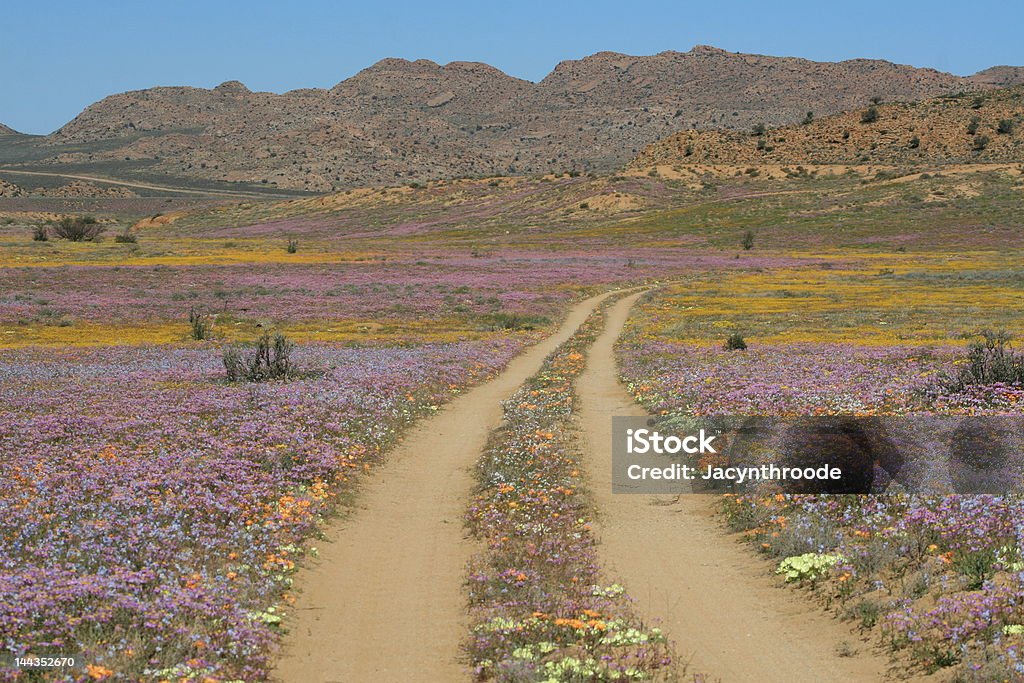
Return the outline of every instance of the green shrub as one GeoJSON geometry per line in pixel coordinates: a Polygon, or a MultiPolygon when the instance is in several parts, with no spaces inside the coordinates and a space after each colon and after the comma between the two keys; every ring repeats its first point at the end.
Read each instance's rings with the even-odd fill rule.
{"type": "Polygon", "coordinates": [[[747,230],[744,234],[740,244],[745,251],[749,251],[753,248],[755,239],[754,234],[751,230],[747,230]]]}
{"type": "Polygon", "coordinates": [[[865,599],[857,603],[852,610],[853,616],[859,619],[861,628],[866,629],[871,629],[877,624],[882,614],[881,606],[878,603],[865,599]]]}
{"type": "Polygon", "coordinates": [[[747,350],[747,345],[743,336],[739,333],[732,333],[726,340],[724,344],[724,348],[729,351],[742,350],[747,350]]]}
{"type": "Polygon", "coordinates": [[[1013,135],[1016,125],[1014,120],[1010,119],[1003,119],[999,121],[997,128],[997,133],[1004,135],[1013,135]]]}
{"type": "Polygon", "coordinates": [[[248,349],[234,345],[225,348],[222,355],[222,361],[225,368],[228,382],[260,382],[278,379],[285,379],[297,373],[289,357],[295,346],[284,335],[277,333],[272,336],[265,332],[257,341],[254,348],[248,349]]]}
{"type": "Polygon", "coordinates": [[[286,249],[287,253],[292,254],[297,252],[298,243],[296,239],[289,239],[287,243],[286,249]]]}
{"type": "Polygon", "coordinates": [[[106,229],[98,223],[96,219],[90,216],[79,216],[77,217],[65,217],[56,222],[53,228],[53,233],[60,238],[75,242],[88,241],[95,241],[106,229]]]}
{"type": "Polygon", "coordinates": [[[985,135],[979,135],[974,138],[973,145],[973,151],[982,151],[987,148],[990,141],[989,137],[985,135]]]}
{"type": "Polygon", "coordinates": [[[191,335],[194,340],[209,340],[212,336],[212,322],[207,315],[199,311],[195,307],[191,307],[189,314],[189,321],[191,329],[191,335]]]}
{"type": "Polygon", "coordinates": [[[996,558],[995,552],[990,549],[975,551],[966,551],[957,553],[953,560],[953,565],[955,569],[966,577],[968,590],[978,590],[989,580],[993,577],[995,572],[996,558]]]}
{"type": "Polygon", "coordinates": [[[32,238],[35,241],[39,241],[43,242],[48,241],[49,237],[47,226],[42,224],[38,224],[33,227],[33,231],[32,238]]]}
{"type": "Polygon", "coordinates": [[[942,394],[961,393],[971,387],[1004,384],[1014,386],[1024,386],[1024,354],[1014,350],[1011,345],[1011,337],[1004,331],[983,331],[980,339],[971,343],[968,350],[966,361],[958,365],[955,373],[942,376],[926,391],[927,395],[934,397],[942,394]]]}
{"type": "Polygon", "coordinates": [[[510,312],[497,312],[483,316],[482,320],[487,329],[494,331],[506,331],[533,330],[548,324],[551,320],[544,316],[510,312]]]}
{"type": "Polygon", "coordinates": [[[865,110],[861,115],[861,123],[872,123],[878,120],[879,116],[879,112],[876,106],[872,105],[865,110]]]}
{"type": "Polygon", "coordinates": [[[114,240],[118,243],[130,243],[132,244],[137,243],[137,238],[135,234],[131,233],[129,229],[126,228],[123,232],[115,236],[114,240]]]}

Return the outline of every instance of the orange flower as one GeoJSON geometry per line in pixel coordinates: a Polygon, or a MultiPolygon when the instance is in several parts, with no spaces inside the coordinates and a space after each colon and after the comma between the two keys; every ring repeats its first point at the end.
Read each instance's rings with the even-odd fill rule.
{"type": "Polygon", "coordinates": [[[113,675],[113,671],[104,667],[96,665],[87,665],[86,670],[88,676],[94,680],[103,680],[113,675]]]}

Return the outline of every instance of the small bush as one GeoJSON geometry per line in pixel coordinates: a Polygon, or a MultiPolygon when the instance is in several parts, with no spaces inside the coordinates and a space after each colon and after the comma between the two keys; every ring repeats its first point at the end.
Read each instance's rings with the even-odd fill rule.
{"type": "Polygon", "coordinates": [[[980,127],[980,117],[977,116],[973,116],[970,121],[966,129],[968,135],[975,135],[980,127]]]}
{"type": "Polygon", "coordinates": [[[744,234],[741,243],[742,248],[746,251],[753,249],[755,239],[753,233],[751,230],[747,230],[744,234]]]}
{"type": "Polygon", "coordinates": [[[131,233],[129,229],[125,229],[122,233],[116,235],[114,239],[116,243],[128,243],[133,244],[137,243],[137,238],[135,234],[131,233]]]}
{"type": "Polygon", "coordinates": [[[942,393],[961,393],[970,387],[1000,384],[1024,386],[1024,354],[1014,350],[1011,345],[1011,337],[1004,331],[984,331],[980,339],[970,345],[965,363],[959,365],[957,372],[940,380],[936,389],[942,393]]]}
{"type": "Polygon", "coordinates": [[[189,321],[191,328],[191,335],[194,340],[209,340],[212,336],[212,322],[209,317],[192,306],[189,313],[189,321]]]}
{"type": "Polygon", "coordinates": [[[296,239],[289,239],[287,243],[286,249],[287,253],[292,254],[297,253],[298,243],[296,239]]]}
{"type": "Polygon", "coordinates": [[[49,237],[48,230],[46,225],[39,224],[33,227],[32,240],[37,241],[43,242],[48,241],[49,237]]]}
{"type": "Polygon", "coordinates": [[[743,336],[739,333],[732,333],[726,340],[724,346],[725,350],[731,351],[740,350],[747,350],[747,345],[743,336]]]}
{"type": "Polygon", "coordinates": [[[77,217],[65,217],[61,219],[54,225],[53,232],[57,237],[75,242],[88,241],[94,241],[106,230],[92,216],[79,216],[77,217]]]}
{"type": "Polygon", "coordinates": [[[549,323],[549,318],[543,316],[517,313],[498,312],[484,316],[483,320],[488,329],[496,331],[499,330],[514,331],[525,330],[534,330],[549,323]]]}
{"type": "Polygon", "coordinates": [[[808,111],[805,117],[802,122],[802,125],[808,125],[812,123],[814,119],[813,111],[808,111]]]}
{"type": "Polygon", "coordinates": [[[997,133],[1003,135],[1013,135],[1016,125],[1014,120],[1010,119],[1001,119],[997,126],[997,133]]]}
{"type": "Polygon", "coordinates": [[[882,614],[881,606],[877,603],[870,600],[864,599],[857,603],[852,610],[852,615],[860,621],[860,627],[865,630],[873,628],[878,622],[882,614]]]}
{"type": "Polygon", "coordinates": [[[979,135],[974,138],[973,147],[973,151],[982,151],[987,148],[990,141],[989,137],[985,135],[979,135]]]}
{"type": "Polygon", "coordinates": [[[285,379],[297,373],[290,358],[294,345],[283,335],[279,333],[272,335],[265,333],[257,341],[255,347],[248,351],[236,345],[228,346],[223,352],[222,359],[229,382],[260,382],[278,379],[285,379]]]}
{"type": "Polygon", "coordinates": [[[995,572],[996,558],[995,552],[990,549],[959,553],[954,557],[953,566],[958,572],[966,577],[968,590],[977,590],[982,588],[985,583],[993,577],[995,572]]]}
{"type": "Polygon", "coordinates": [[[766,133],[767,129],[766,125],[763,123],[758,123],[752,127],[752,134],[755,136],[762,136],[766,133]]]}
{"type": "Polygon", "coordinates": [[[910,139],[908,147],[911,149],[915,149],[919,148],[920,144],[920,138],[915,135],[910,139]]]}
{"type": "Polygon", "coordinates": [[[861,115],[861,123],[873,123],[879,119],[879,112],[876,106],[872,105],[865,110],[861,115]]]}

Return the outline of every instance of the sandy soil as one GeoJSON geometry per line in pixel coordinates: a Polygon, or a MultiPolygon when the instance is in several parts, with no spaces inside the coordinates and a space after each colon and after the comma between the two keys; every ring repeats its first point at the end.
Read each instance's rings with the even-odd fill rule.
{"type": "Polygon", "coordinates": [[[580,379],[581,410],[579,419],[590,462],[589,474],[600,513],[598,528],[602,558],[611,577],[626,585],[644,619],[658,621],[675,644],[682,660],[690,659],[688,673],[703,673],[724,683],[866,683],[887,680],[887,660],[843,623],[822,612],[805,598],[779,585],[762,560],[728,536],[712,514],[713,497],[704,495],[663,496],[611,493],[611,415],[646,415],[619,383],[612,349],[638,293],[623,299],[611,308],[605,329],[590,351],[587,368],[580,379]],[[837,654],[841,642],[857,653],[844,657],[837,654]]]}
{"type": "Polygon", "coordinates": [[[289,629],[275,678],[289,683],[342,682],[449,682],[469,679],[461,658],[460,645],[467,633],[463,584],[466,564],[474,548],[465,533],[462,518],[472,493],[473,481],[469,470],[483,449],[490,431],[502,421],[501,402],[538,370],[545,357],[572,334],[605,295],[586,300],[575,306],[557,333],[518,356],[496,379],[472,389],[450,403],[444,410],[417,426],[389,456],[387,464],[361,488],[354,511],[326,531],[331,542],[319,544],[320,558],[314,566],[298,574],[299,599],[287,624],[289,629]]]}

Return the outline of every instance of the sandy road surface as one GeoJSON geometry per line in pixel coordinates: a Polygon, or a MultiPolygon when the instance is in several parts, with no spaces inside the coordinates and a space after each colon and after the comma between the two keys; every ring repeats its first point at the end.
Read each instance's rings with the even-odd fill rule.
{"type": "Polygon", "coordinates": [[[723,683],[873,683],[887,679],[887,663],[849,628],[819,610],[805,598],[782,589],[766,571],[765,564],[725,534],[712,513],[712,495],[661,496],[611,493],[611,415],[640,416],[648,414],[634,402],[619,382],[612,348],[639,293],[622,299],[609,310],[606,327],[589,352],[587,366],[577,385],[581,398],[580,420],[591,481],[600,515],[597,526],[601,557],[612,577],[621,581],[635,599],[641,616],[658,621],[676,645],[682,660],[690,659],[689,673],[704,673],[723,683]],[[853,657],[839,657],[836,646],[844,640],[859,652],[853,657]]]}
{"type": "Polygon", "coordinates": [[[576,304],[559,330],[512,361],[499,376],[451,401],[440,413],[419,423],[389,456],[388,461],[360,490],[356,510],[327,531],[331,542],[319,544],[320,559],[297,576],[299,599],[288,622],[289,631],[275,677],[288,683],[453,682],[470,678],[460,659],[460,645],[467,634],[463,585],[466,564],[474,549],[463,528],[463,516],[474,489],[470,469],[483,450],[489,433],[502,419],[501,403],[538,370],[546,356],[571,335],[606,294],[576,304]]]}

